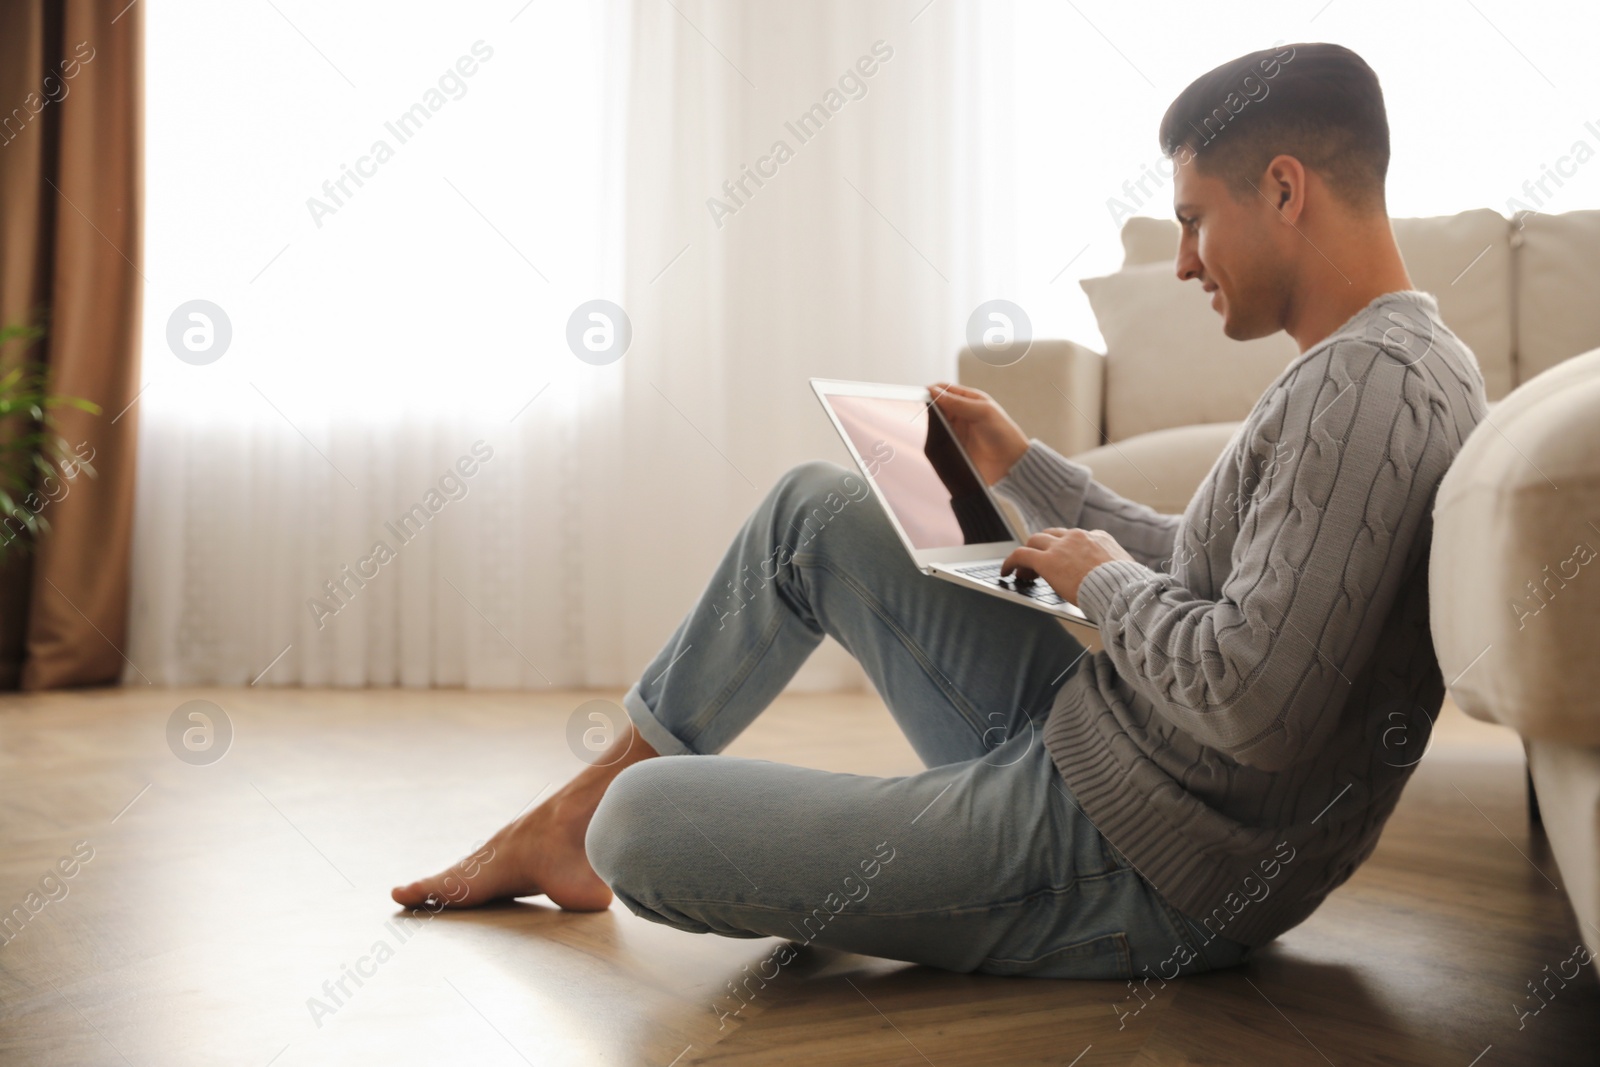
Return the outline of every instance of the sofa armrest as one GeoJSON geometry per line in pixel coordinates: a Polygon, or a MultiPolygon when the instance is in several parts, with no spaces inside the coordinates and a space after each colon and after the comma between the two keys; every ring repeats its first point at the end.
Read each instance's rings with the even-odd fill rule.
{"type": "Polygon", "coordinates": [[[1441,670],[1454,700],[1469,716],[1510,726],[1526,739],[1600,748],[1600,659],[1594,655],[1594,639],[1600,628],[1600,470],[1600,348],[1568,360],[1526,382],[1493,407],[1490,424],[1472,430],[1441,482],[1435,495],[1429,569],[1430,627],[1441,670]]]}
{"type": "Polygon", "coordinates": [[[1024,358],[1009,366],[993,366],[964,347],[957,362],[960,383],[988,392],[1030,434],[1065,456],[1072,456],[1102,445],[1105,356],[1080,344],[1063,340],[1034,340],[1024,358]]]}

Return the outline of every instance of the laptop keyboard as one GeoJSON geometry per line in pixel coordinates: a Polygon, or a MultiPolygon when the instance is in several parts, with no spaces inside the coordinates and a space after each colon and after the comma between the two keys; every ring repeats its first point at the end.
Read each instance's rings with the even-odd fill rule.
{"type": "Polygon", "coordinates": [[[950,568],[965,576],[1029,598],[1047,606],[1057,606],[1067,603],[1041,578],[1027,584],[1018,583],[1014,577],[1002,577],[1000,562],[950,568]]]}

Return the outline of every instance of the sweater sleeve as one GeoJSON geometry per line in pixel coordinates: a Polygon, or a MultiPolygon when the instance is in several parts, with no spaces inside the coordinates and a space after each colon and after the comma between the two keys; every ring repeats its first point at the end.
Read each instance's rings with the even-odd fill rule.
{"type": "Polygon", "coordinates": [[[1165,569],[1170,563],[1180,516],[1164,514],[1119,495],[1094,480],[1088,466],[1066,459],[1035,438],[1027,451],[993,487],[1018,507],[1031,533],[1050,526],[1101,529],[1111,534],[1135,559],[1152,568],[1165,569]]]}
{"type": "Polygon", "coordinates": [[[1309,360],[1278,388],[1250,432],[1289,457],[1240,502],[1227,574],[1215,598],[1197,594],[1175,577],[1126,560],[1097,565],[1081,583],[1078,606],[1099,624],[1107,653],[1121,680],[1147,696],[1159,714],[1189,735],[1247,765],[1274,772],[1314,756],[1319,743],[1334,727],[1356,676],[1371,656],[1379,628],[1368,624],[1388,613],[1410,567],[1425,553],[1433,495],[1452,457],[1420,377],[1367,342],[1351,340],[1309,360]]]}

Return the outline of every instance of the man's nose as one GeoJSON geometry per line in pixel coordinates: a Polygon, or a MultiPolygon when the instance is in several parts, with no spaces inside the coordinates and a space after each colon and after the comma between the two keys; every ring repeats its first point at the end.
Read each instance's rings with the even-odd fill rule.
{"type": "Polygon", "coordinates": [[[1177,277],[1184,281],[1200,277],[1201,264],[1197,255],[1190,251],[1180,249],[1175,264],[1177,277]]]}

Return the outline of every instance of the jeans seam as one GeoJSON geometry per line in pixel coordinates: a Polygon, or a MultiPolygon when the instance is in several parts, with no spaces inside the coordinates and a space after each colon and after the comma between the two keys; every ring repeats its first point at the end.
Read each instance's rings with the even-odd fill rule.
{"type": "MultiPolygon", "coordinates": [[[[1024,895],[990,902],[952,907],[897,911],[886,911],[855,909],[855,914],[864,918],[916,918],[939,917],[950,918],[980,914],[1024,906],[1045,898],[1063,896],[1085,886],[1127,873],[1134,873],[1131,868],[1118,868],[1110,871],[1076,878],[1066,885],[1033,890],[1024,895]]],[[[807,911],[755,902],[743,902],[720,899],[661,897],[656,902],[664,906],[689,905],[709,905],[740,908],[779,914],[811,914],[807,911]]],[[[836,916],[844,913],[845,909],[829,913],[836,916]]],[[[860,903],[852,899],[850,903],[860,903]]]]}
{"type": "Polygon", "coordinates": [[[692,736],[681,739],[691,748],[699,751],[698,740],[740,688],[749,678],[771,647],[783,622],[781,614],[775,614],[759,642],[742,660],[739,671],[730,680],[721,692],[690,720],[690,726],[696,726],[692,736]]]}
{"type": "Polygon", "coordinates": [[[815,566],[826,571],[854,593],[863,604],[895,635],[928,677],[957,709],[961,716],[975,732],[978,740],[981,744],[986,732],[977,721],[978,710],[943,672],[939,671],[920,646],[896,621],[866,588],[856,582],[851,575],[833,566],[823,557],[817,555],[815,566]]]}
{"type": "Polygon", "coordinates": [[[1199,958],[1209,962],[1200,943],[1196,940],[1185,916],[1174,907],[1166,898],[1109,840],[1104,834],[1100,834],[1101,850],[1112,862],[1118,863],[1120,868],[1132,872],[1139,883],[1152,898],[1187,947],[1199,958]]]}
{"type": "Polygon", "coordinates": [[[1108,868],[1119,868],[1130,867],[1125,858],[1121,857],[1103,833],[1095,827],[1095,832],[1100,844],[1101,855],[1108,868]]]}
{"type": "Polygon", "coordinates": [[[1112,939],[1123,973],[1132,973],[1132,949],[1127,930],[1112,930],[1112,931],[1043,952],[1035,956],[1027,958],[988,956],[983,959],[980,965],[1033,965],[1052,956],[1078,949],[1102,940],[1112,939]]]}
{"type": "Polygon", "coordinates": [[[1162,909],[1187,946],[1198,959],[1205,961],[1208,968],[1214,969],[1202,943],[1197,940],[1187,918],[1180,912],[1152,885],[1146,882],[1147,889],[1155,898],[1162,909]]]}

